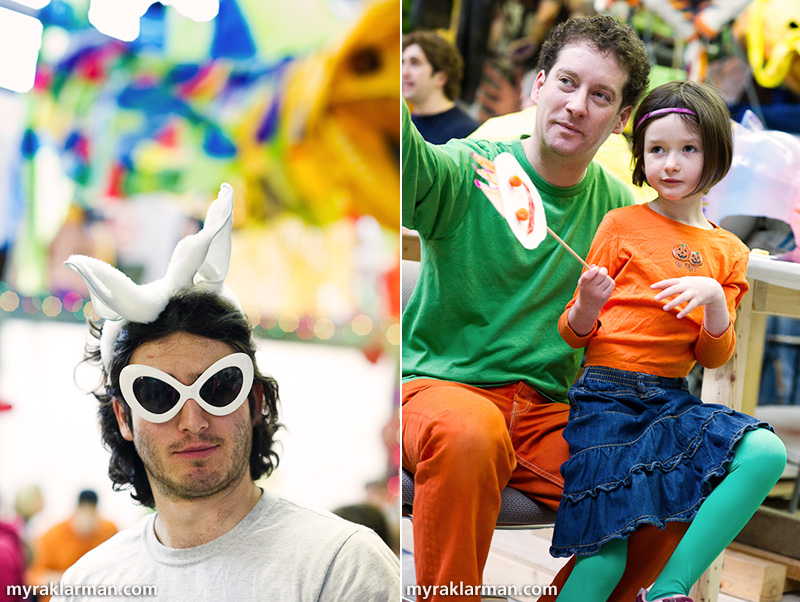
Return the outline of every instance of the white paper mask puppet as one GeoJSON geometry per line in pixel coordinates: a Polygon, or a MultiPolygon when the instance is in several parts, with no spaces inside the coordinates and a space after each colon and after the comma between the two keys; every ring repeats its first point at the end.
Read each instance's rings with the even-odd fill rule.
{"type": "Polygon", "coordinates": [[[474,153],[472,155],[476,162],[475,170],[485,181],[475,179],[475,184],[482,191],[506,222],[522,246],[530,250],[537,248],[544,239],[549,234],[585,267],[590,268],[577,253],[547,226],[544,208],[541,197],[527,174],[516,159],[511,153],[504,152],[497,155],[493,161],[474,153]]]}

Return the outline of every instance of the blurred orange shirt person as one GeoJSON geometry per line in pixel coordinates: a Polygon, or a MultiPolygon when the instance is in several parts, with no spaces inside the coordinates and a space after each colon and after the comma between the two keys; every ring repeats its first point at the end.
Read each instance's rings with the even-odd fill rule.
{"type": "MultiPolygon", "coordinates": [[[[64,571],[75,563],[79,558],[111,537],[117,532],[117,528],[113,522],[100,517],[97,511],[97,494],[90,490],[84,490],[79,496],[78,506],[73,516],[49,529],[35,542],[33,561],[28,573],[28,583],[32,585],[47,585],[59,582],[64,571]]],[[[39,596],[39,602],[48,602],[50,596],[39,596]]]]}

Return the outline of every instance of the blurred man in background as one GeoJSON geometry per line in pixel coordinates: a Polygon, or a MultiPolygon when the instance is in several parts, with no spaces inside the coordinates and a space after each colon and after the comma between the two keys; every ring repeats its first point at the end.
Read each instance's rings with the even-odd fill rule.
{"type": "Polygon", "coordinates": [[[402,67],[402,88],[403,96],[412,108],[412,120],[426,141],[436,144],[442,144],[453,138],[464,138],[476,129],[480,124],[455,103],[460,94],[461,81],[463,74],[463,61],[455,46],[440,36],[432,32],[419,31],[404,35],[403,40],[402,67]]]}

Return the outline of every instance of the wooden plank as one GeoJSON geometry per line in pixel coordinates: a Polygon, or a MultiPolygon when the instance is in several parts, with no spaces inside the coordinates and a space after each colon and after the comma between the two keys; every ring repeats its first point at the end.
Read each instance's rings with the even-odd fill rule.
{"type": "Polygon", "coordinates": [[[696,584],[693,587],[690,592],[690,598],[696,602],[717,602],[720,590],[723,560],[725,552],[722,553],[703,574],[696,584]]]}
{"type": "MultiPolygon", "coordinates": [[[[742,382],[740,403],[738,407],[734,404],[734,409],[749,415],[754,415],[759,395],[765,344],[766,323],[767,315],[754,312],[749,315],[749,324],[743,324],[741,328],[747,328],[747,336],[741,338],[746,338],[747,343],[743,353],[744,364],[737,365],[739,377],[742,382]]],[[[737,336],[737,347],[742,339],[737,336]]]]}
{"type": "Polygon", "coordinates": [[[714,369],[705,369],[702,382],[701,398],[704,403],[709,403],[723,405],[731,408],[733,401],[736,397],[735,389],[737,385],[735,371],[735,357],[730,361],[721,367],[714,369]]]}
{"type": "Polygon", "coordinates": [[[800,560],[751,546],[739,543],[734,540],[727,549],[772,561],[785,566],[787,579],[791,580],[800,581],[800,560]]]}
{"type": "Polygon", "coordinates": [[[800,290],[791,289],[760,281],[756,281],[753,305],[753,311],[774,315],[793,317],[800,317],[800,290]]]}
{"type": "MultiPolygon", "coordinates": [[[[704,402],[721,404],[742,412],[746,386],[752,388],[751,379],[748,374],[749,361],[757,359],[760,373],[762,356],[752,357],[758,353],[759,343],[763,354],[763,332],[751,332],[751,321],[754,316],[752,310],[754,281],[748,280],[751,287],[744,296],[738,310],[734,327],[737,341],[733,356],[724,366],[714,369],[706,369],[704,372],[701,397],[704,402]],[[753,352],[750,351],[752,341],[753,352]]],[[[755,406],[755,400],[748,397],[746,406],[755,406]]]]}
{"type": "Polygon", "coordinates": [[[724,593],[752,602],[781,602],[786,578],[786,567],[777,563],[732,550],[727,550],[724,555],[720,589],[724,593]]]}
{"type": "MultiPolygon", "coordinates": [[[[757,343],[759,335],[751,331],[751,323],[753,316],[753,290],[755,284],[753,280],[749,279],[750,288],[744,296],[737,312],[734,328],[736,339],[736,344],[733,356],[726,366],[730,366],[732,370],[733,380],[732,398],[726,405],[738,411],[742,411],[743,402],[748,375],[749,360],[756,359],[760,367],[763,355],[753,358],[753,354],[749,352],[751,342],[757,343]]],[[[755,343],[754,347],[759,346],[755,343]]],[[[763,332],[760,336],[763,338],[763,332]]]]}
{"type": "Polygon", "coordinates": [[[735,539],[737,542],[800,560],[800,516],[791,515],[786,512],[762,506],[755,513],[735,539]]]}

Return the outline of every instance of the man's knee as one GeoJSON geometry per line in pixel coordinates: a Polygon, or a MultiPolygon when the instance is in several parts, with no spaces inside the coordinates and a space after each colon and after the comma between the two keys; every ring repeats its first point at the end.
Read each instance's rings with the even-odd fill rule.
{"type": "Polygon", "coordinates": [[[431,424],[431,438],[438,451],[460,456],[462,460],[474,461],[483,458],[495,458],[498,454],[504,457],[514,453],[503,414],[492,404],[481,399],[481,403],[464,404],[464,407],[453,409],[438,416],[431,424]]]}
{"type": "Polygon", "coordinates": [[[459,387],[441,387],[427,399],[418,399],[404,406],[403,436],[404,440],[404,461],[409,459],[410,469],[420,461],[436,457],[439,462],[449,462],[461,465],[467,464],[490,467],[501,463],[513,468],[514,452],[504,415],[490,400],[459,387]]]}

